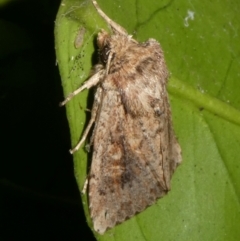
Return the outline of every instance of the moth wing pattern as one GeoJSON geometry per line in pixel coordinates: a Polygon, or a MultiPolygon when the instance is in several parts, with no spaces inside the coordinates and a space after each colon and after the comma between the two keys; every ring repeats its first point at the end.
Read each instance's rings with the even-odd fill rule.
{"type": "Polygon", "coordinates": [[[108,229],[140,212],[149,206],[155,203],[157,199],[165,195],[170,189],[170,179],[177,166],[181,161],[181,150],[172,128],[171,114],[166,89],[166,85],[168,74],[165,64],[162,50],[158,42],[152,39],[141,44],[131,40],[128,36],[112,35],[106,40],[110,45],[111,52],[114,57],[110,60],[109,71],[103,81],[98,85],[99,103],[93,138],[93,154],[89,182],[89,207],[95,230],[100,233],[104,233],[108,229]]]}

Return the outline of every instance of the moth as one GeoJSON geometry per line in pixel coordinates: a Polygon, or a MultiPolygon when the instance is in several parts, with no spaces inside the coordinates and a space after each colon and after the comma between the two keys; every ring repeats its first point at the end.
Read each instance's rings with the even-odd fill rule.
{"type": "Polygon", "coordinates": [[[171,112],[166,88],[168,73],[161,47],[157,41],[151,38],[145,42],[139,43],[130,36],[125,29],[110,19],[99,7],[96,1],[92,0],[93,4],[98,12],[111,27],[113,34],[110,34],[104,30],[99,31],[97,38],[97,43],[99,50],[99,63],[94,68],[94,73],[83,85],[68,96],[60,105],[64,105],[76,95],[85,89],[96,87],[93,106],[91,112],[91,118],[78,145],[69,152],[75,153],[85,141],[92,126],[94,126],[90,143],[93,152],[90,172],[88,178],[88,186],[89,208],[95,231],[102,234],[109,229],[142,211],[162,197],[170,190],[170,180],[176,168],[181,162],[181,149],[175,136],[172,125],[171,112]]]}

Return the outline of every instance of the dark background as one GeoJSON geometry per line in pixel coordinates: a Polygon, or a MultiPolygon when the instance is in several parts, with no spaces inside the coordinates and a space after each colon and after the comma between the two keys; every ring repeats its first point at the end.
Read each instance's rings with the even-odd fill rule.
{"type": "Polygon", "coordinates": [[[58,104],[63,98],[60,76],[55,62],[56,60],[54,48],[54,22],[60,2],[59,0],[16,0],[0,7],[0,132],[1,136],[0,153],[0,240],[95,240],[91,231],[88,227],[84,216],[78,188],[74,177],[72,157],[68,151],[71,145],[68,125],[64,107],[60,108],[58,104]]]}

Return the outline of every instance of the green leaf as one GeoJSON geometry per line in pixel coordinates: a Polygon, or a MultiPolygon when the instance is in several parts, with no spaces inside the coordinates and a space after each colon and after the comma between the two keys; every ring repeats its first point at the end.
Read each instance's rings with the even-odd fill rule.
{"type": "MultiPolygon", "coordinates": [[[[98,0],[100,7],[108,16],[122,26],[139,41],[144,41],[150,38],[155,38],[160,42],[164,51],[167,64],[172,76],[168,85],[173,116],[174,128],[183,152],[183,162],[172,177],[172,189],[169,194],[141,213],[113,229],[109,230],[102,236],[95,233],[97,240],[149,240],[153,241],[164,240],[192,240],[196,241],[209,240],[238,240],[240,236],[240,160],[239,156],[240,144],[240,71],[240,26],[240,3],[230,0],[205,2],[199,1],[156,1],[98,0]]],[[[94,38],[100,28],[108,29],[106,24],[97,13],[90,1],[70,0],[64,0],[60,6],[55,29],[57,58],[65,96],[76,89],[89,75],[91,67],[96,63],[93,53],[97,54],[94,38]],[[82,46],[76,49],[74,43],[78,32],[81,28],[85,29],[82,46]]],[[[84,91],[67,104],[67,113],[73,147],[79,141],[82,131],[86,125],[86,116],[85,109],[87,105],[87,91],[84,91]]],[[[74,154],[74,165],[76,178],[80,191],[87,175],[87,155],[83,148],[74,154]]],[[[88,210],[86,194],[82,196],[87,220],[91,226],[88,210]]],[[[90,92],[89,101],[93,98],[90,92]]]]}

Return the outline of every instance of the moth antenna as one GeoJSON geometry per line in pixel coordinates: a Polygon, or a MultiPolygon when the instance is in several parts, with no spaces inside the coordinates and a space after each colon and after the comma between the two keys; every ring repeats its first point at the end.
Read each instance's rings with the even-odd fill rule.
{"type": "Polygon", "coordinates": [[[103,19],[110,25],[114,32],[116,32],[122,35],[128,35],[127,31],[122,27],[109,18],[100,8],[98,4],[95,0],[92,0],[92,2],[94,6],[103,19]]]}

